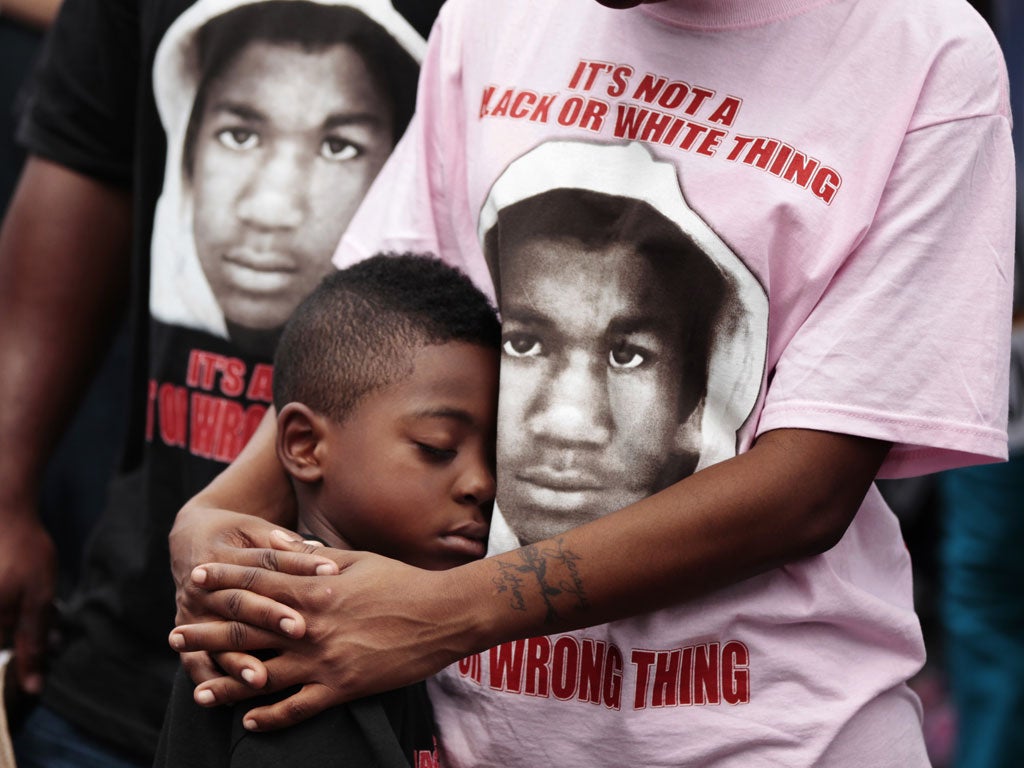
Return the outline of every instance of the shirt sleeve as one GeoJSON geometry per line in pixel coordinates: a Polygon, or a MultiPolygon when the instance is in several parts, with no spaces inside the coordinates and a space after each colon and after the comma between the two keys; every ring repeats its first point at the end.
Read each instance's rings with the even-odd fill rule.
{"type": "Polygon", "coordinates": [[[49,32],[41,59],[34,75],[26,112],[19,128],[18,138],[28,151],[92,177],[122,185],[131,183],[134,153],[135,108],[139,67],[139,35],[136,3],[128,0],[65,0],[57,19],[49,32]]]}
{"type": "Polygon", "coordinates": [[[1014,167],[1007,112],[1001,108],[992,113],[938,120],[911,127],[903,141],[871,227],[834,278],[825,294],[778,359],[757,432],[784,427],[822,429],[892,441],[893,445],[880,477],[914,476],[958,466],[1005,459],[1013,257],[1014,167]]]}
{"type": "Polygon", "coordinates": [[[495,293],[471,223],[475,220],[466,200],[466,131],[462,93],[462,52],[457,32],[459,3],[446,3],[432,31],[419,79],[416,113],[398,145],[375,180],[340,243],[333,262],[340,269],[380,252],[410,252],[434,255],[465,272],[491,299],[495,293]]]}

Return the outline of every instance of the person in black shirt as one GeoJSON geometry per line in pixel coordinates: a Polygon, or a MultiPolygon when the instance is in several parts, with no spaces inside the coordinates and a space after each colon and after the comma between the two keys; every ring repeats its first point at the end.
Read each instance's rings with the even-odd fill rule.
{"type": "MultiPolygon", "coordinates": [[[[245,347],[227,329],[195,254],[191,202],[173,192],[190,194],[183,155],[184,137],[198,90],[200,29],[205,29],[204,61],[228,54],[236,24],[213,41],[214,21],[240,6],[266,9],[275,4],[229,0],[66,0],[49,35],[18,136],[30,155],[0,235],[0,364],[0,442],[17,447],[0,455],[0,521],[0,644],[16,646],[16,685],[41,698],[14,734],[19,765],[150,766],[179,659],[165,647],[175,609],[166,538],[177,510],[238,454],[271,401],[272,346],[245,347]],[[83,553],[82,576],[61,614],[61,643],[55,650],[48,645],[57,556],[38,515],[41,470],[120,319],[129,326],[131,360],[123,385],[131,395],[118,403],[128,423],[115,476],[108,482],[107,502],[83,553]],[[191,313],[191,303],[205,291],[207,315],[191,313]],[[158,255],[190,251],[191,262],[158,259],[158,255]]],[[[327,0],[287,6],[348,6],[378,23],[416,63],[423,57],[425,36],[441,3],[437,0],[327,0]]],[[[415,66],[395,91],[390,141],[397,141],[414,106],[415,66]]],[[[333,242],[321,256],[327,272],[333,242]]],[[[368,62],[374,74],[389,78],[387,71],[368,62]]]]}
{"type": "MultiPolygon", "coordinates": [[[[500,327],[490,302],[459,271],[428,257],[379,255],[327,277],[299,307],[285,328],[275,359],[274,401],[278,412],[277,455],[296,492],[299,530],[333,548],[371,550],[432,571],[452,567],[484,557],[495,490],[494,466],[500,327]]],[[[289,730],[255,734],[244,727],[247,710],[268,702],[266,697],[231,708],[202,708],[193,701],[193,685],[182,669],[178,674],[157,753],[157,768],[249,768],[289,766],[436,766],[433,723],[423,682],[335,707],[289,730]]],[[[271,652],[280,642],[268,637],[271,652]]]]}

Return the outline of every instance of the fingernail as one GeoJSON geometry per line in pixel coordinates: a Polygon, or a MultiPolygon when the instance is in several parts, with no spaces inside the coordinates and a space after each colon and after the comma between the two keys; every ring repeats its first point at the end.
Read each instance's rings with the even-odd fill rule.
{"type": "Polygon", "coordinates": [[[255,720],[250,718],[245,718],[243,721],[243,727],[247,730],[253,731],[258,730],[258,726],[255,720]]]}
{"type": "Polygon", "coordinates": [[[200,704],[205,705],[213,704],[215,700],[214,694],[209,690],[202,690],[196,691],[195,696],[196,701],[200,704]]]}
{"type": "Polygon", "coordinates": [[[335,564],[331,563],[326,563],[316,566],[316,575],[335,575],[337,572],[337,568],[335,564]]]}
{"type": "Polygon", "coordinates": [[[206,581],[208,574],[205,568],[197,567],[192,572],[191,577],[193,582],[197,584],[202,584],[206,581]]]}
{"type": "Polygon", "coordinates": [[[289,618],[285,618],[280,621],[280,628],[285,634],[290,635],[294,631],[295,623],[293,619],[289,618]]]}
{"type": "Polygon", "coordinates": [[[322,542],[315,540],[303,540],[303,544],[310,546],[319,547],[323,546],[322,542]]]}
{"type": "Polygon", "coordinates": [[[244,681],[251,684],[255,676],[255,671],[249,668],[244,668],[241,673],[241,677],[242,677],[244,681]]]}
{"type": "Polygon", "coordinates": [[[37,674],[31,674],[24,681],[23,687],[26,692],[31,695],[37,695],[42,692],[43,682],[41,675],[37,674]]]}
{"type": "Polygon", "coordinates": [[[172,648],[177,651],[184,650],[185,642],[184,636],[179,633],[172,633],[169,638],[169,642],[172,648]]]}
{"type": "Polygon", "coordinates": [[[284,541],[293,543],[301,540],[293,536],[293,535],[282,530],[275,529],[271,535],[284,541]]]}

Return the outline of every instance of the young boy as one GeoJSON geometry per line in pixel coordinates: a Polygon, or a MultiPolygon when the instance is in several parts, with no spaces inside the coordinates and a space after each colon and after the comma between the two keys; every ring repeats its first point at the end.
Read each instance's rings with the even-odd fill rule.
{"type": "MultiPolygon", "coordinates": [[[[372,550],[430,570],[450,568],[484,556],[495,489],[494,464],[499,326],[490,302],[459,272],[429,257],[378,256],[325,278],[286,325],[275,359],[274,399],[278,412],[277,454],[296,491],[299,530],[334,548],[372,550]]],[[[321,765],[326,757],[352,765],[435,765],[432,714],[423,684],[417,684],[333,708],[298,727],[275,734],[253,734],[242,727],[248,707],[203,709],[193,703],[189,677],[179,672],[158,749],[157,766],[242,766],[321,765]]]]}

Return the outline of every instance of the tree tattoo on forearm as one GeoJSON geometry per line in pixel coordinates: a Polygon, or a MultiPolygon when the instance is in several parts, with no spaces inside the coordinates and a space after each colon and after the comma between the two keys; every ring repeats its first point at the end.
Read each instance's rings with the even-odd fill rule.
{"type": "Polygon", "coordinates": [[[578,566],[581,557],[565,547],[562,538],[558,538],[550,545],[542,549],[541,545],[535,544],[524,547],[509,554],[518,558],[519,562],[498,561],[499,572],[492,580],[499,594],[508,593],[511,607],[515,610],[526,611],[526,592],[531,584],[536,584],[545,606],[545,624],[552,624],[561,616],[554,599],[564,596],[570,599],[568,609],[585,610],[589,605],[578,566]],[[560,566],[567,573],[556,583],[552,583],[549,567],[554,570],[560,566]]]}

